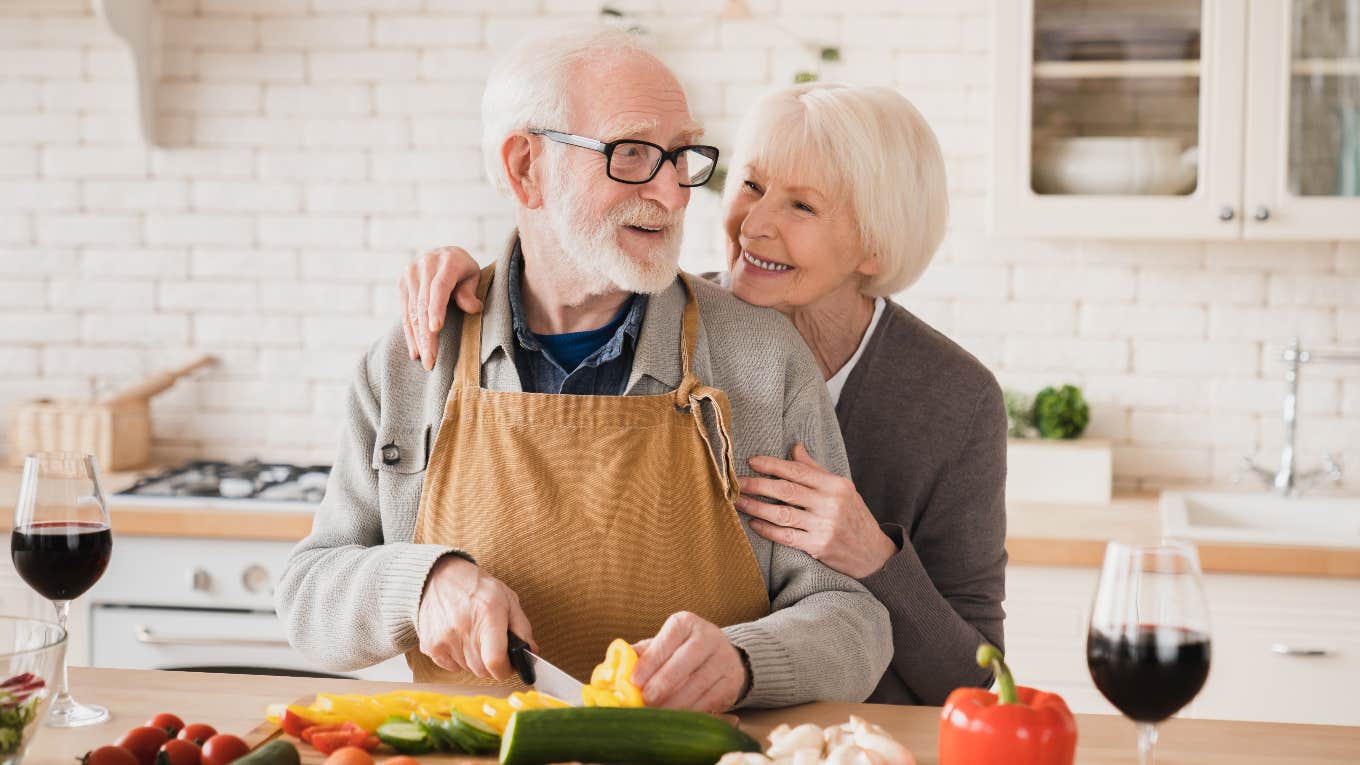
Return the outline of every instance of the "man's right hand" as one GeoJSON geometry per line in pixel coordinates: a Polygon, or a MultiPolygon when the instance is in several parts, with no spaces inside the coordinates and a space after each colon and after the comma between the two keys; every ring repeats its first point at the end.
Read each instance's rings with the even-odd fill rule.
{"type": "Polygon", "coordinates": [[[518,597],[506,584],[482,571],[478,566],[461,557],[449,555],[436,562],[427,581],[418,610],[417,629],[420,650],[442,668],[451,671],[466,670],[480,678],[510,679],[516,674],[509,661],[507,630],[513,631],[537,650],[532,637],[530,624],[520,605],[518,597]]]}
{"type": "Polygon", "coordinates": [[[438,353],[437,335],[442,328],[443,322],[451,297],[465,314],[479,313],[483,307],[476,294],[479,281],[480,267],[467,251],[458,247],[442,247],[428,252],[418,260],[408,265],[398,283],[403,309],[403,328],[411,360],[421,360],[427,372],[432,369],[438,353]]]}

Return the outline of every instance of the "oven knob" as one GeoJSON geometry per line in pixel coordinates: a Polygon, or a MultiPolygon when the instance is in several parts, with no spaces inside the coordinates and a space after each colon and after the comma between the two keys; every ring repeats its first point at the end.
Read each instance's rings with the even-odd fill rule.
{"type": "Polygon", "coordinates": [[[269,573],[267,569],[261,565],[255,564],[245,569],[242,575],[242,583],[246,591],[257,594],[268,594],[272,592],[269,573]]]}
{"type": "Polygon", "coordinates": [[[193,591],[202,592],[209,592],[212,588],[212,579],[210,574],[205,570],[201,568],[195,568],[190,573],[190,586],[193,591]]]}

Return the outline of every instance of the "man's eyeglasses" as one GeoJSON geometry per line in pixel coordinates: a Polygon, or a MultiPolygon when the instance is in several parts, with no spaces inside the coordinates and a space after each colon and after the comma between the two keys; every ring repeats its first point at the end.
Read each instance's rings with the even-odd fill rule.
{"type": "Polygon", "coordinates": [[[698,145],[681,146],[669,151],[658,145],[641,140],[618,140],[607,143],[577,135],[553,130],[533,129],[528,131],[560,143],[581,147],[602,153],[606,156],[608,177],[619,182],[629,184],[645,184],[653,179],[665,161],[673,162],[681,179],[680,187],[695,187],[704,185],[713,175],[719,153],[718,147],[698,145]]]}

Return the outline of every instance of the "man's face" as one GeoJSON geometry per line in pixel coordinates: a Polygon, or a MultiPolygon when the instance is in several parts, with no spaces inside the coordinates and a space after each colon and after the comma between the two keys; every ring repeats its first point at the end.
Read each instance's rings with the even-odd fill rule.
{"type": "MultiPolygon", "coordinates": [[[[644,184],[624,184],[608,178],[605,155],[577,147],[558,145],[550,147],[550,182],[545,204],[565,256],[571,259],[603,289],[621,289],[634,292],[660,292],[672,283],[677,272],[685,209],[691,190],[679,186],[680,178],[672,162],[665,162],[652,180],[644,184]]],[[[697,142],[699,130],[690,114],[683,91],[671,73],[655,61],[638,55],[606,61],[600,66],[581,65],[572,78],[571,124],[560,129],[606,142],[627,138],[649,141],[668,149],[697,142]]]]}

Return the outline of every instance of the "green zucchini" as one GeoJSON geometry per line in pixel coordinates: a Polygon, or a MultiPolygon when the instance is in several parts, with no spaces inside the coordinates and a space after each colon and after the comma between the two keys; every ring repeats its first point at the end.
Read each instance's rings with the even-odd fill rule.
{"type": "Polygon", "coordinates": [[[377,728],[376,734],[380,741],[402,754],[415,755],[425,754],[434,751],[435,747],[428,734],[422,726],[415,722],[394,715],[377,728]]]}
{"type": "Polygon", "coordinates": [[[500,746],[501,738],[500,733],[481,722],[454,709],[451,714],[451,718],[446,725],[451,727],[454,734],[459,740],[463,747],[473,754],[487,754],[496,752],[500,746]]]}
{"type": "Polygon", "coordinates": [[[295,745],[283,738],[279,738],[265,743],[246,755],[233,761],[232,765],[300,765],[300,756],[295,745]]]}
{"type": "Polygon", "coordinates": [[[585,707],[518,711],[513,715],[503,736],[500,751],[500,765],[528,765],[572,761],[603,763],[644,762],[659,765],[711,765],[730,751],[760,752],[759,742],[717,718],[700,712],[654,708],[585,707]]]}

